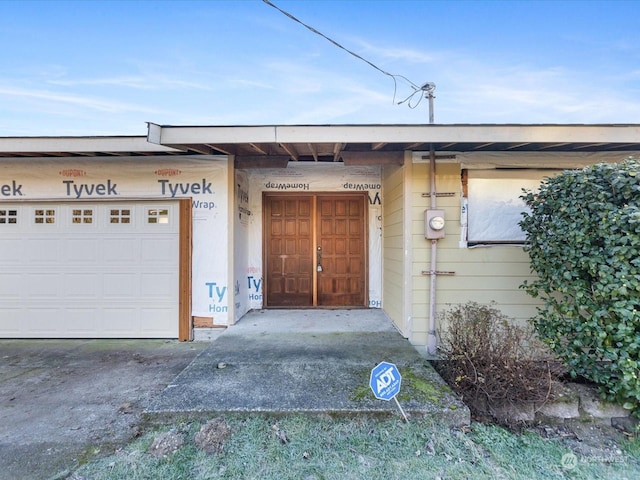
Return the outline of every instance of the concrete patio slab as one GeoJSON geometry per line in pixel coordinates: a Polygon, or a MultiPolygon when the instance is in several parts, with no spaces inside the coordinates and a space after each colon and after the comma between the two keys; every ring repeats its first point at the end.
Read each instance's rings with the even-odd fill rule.
{"type": "Polygon", "coordinates": [[[165,418],[171,414],[210,414],[226,412],[293,412],[357,414],[366,413],[399,414],[395,401],[376,400],[369,386],[371,369],[382,361],[395,363],[403,377],[403,384],[397,397],[404,411],[412,415],[435,416],[446,425],[462,425],[470,422],[468,409],[451,391],[428,363],[408,341],[401,336],[382,310],[262,310],[251,312],[235,325],[228,328],[159,394],[145,410],[149,418],[165,418]]]}

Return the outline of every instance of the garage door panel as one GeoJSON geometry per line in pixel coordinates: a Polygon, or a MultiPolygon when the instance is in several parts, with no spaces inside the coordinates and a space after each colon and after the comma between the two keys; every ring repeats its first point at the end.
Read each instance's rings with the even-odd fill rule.
{"type": "Polygon", "coordinates": [[[2,309],[2,315],[0,318],[0,331],[9,336],[17,337],[20,332],[20,328],[22,324],[21,320],[23,317],[23,309],[17,307],[13,308],[6,308],[6,307],[2,309]]]}
{"type": "Polygon", "coordinates": [[[105,261],[109,264],[130,264],[140,257],[140,242],[138,238],[115,237],[107,237],[103,239],[103,249],[102,249],[105,261]]]}
{"type": "Polygon", "coordinates": [[[61,296],[61,287],[63,287],[63,277],[59,274],[40,274],[36,275],[30,275],[28,278],[28,285],[25,285],[26,291],[27,299],[41,300],[48,299],[48,300],[55,299],[61,296]]]}
{"type": "Polygon", "coordinates": [[[178,288],[178,286],[174,279],[169,274],[159,273],[154,273],[156,274],[142,275],[140,283],[141,289],[141,295],[145,298],[165,298],[171,295],[174,290],[178,288]]]}
{"type": "Polygon", "coordinates": [[[171,313],[161,309],[150,307],[146,308],[142,308],[140,312],[140,327],[142,335],[140,336],[154,336],[157,338],[164,338],[177,336],[177,327],[176,322],[172,319],[176,318],[171,313]]]}
{"type": "Polygon", "coordinates": [[[28,264],[37,265],[51,265],[58,264],[60,261],[62,253],[62,240],[55,238],[45,238],[37,239],[31,238],[26,241],[25,259],[28,264]]]}
{"type": "Polygon", "coordinates": [[[62,308],[53,308],[46,306],[41,307],[27,308],[25,310],[25,317],[23,321],[24,329],[24,333],[36,331],[48,336],[53,337],[60,336],[56,333],[59,327],[59,322],[55,321],[63,314],[62,308]]]}
{"type": "Polygon", "coordinates": [[[63,245],[63,259],[70,264],[75,265],[80,265],[85,264],[92,265],[96,265],[101,259],[100,255],[102,250],[101,239],[95,239],[95,235],[86,239],[67,239],[63,245]]]}
{"type": "Polygon", "coordinates": [[[95,301],[100,298],[102,290],[101,287],[101,276],[96,273],[87,273],[85,274],[68,274],[64,276],[62,281],[65,283],[65,295],[68,300],[90,300],[95,301]]]}
{"type": "Polygon", "coordinates": [[[13,300],[19,300],[24,292],[24,276],[20,273],[4,272],[0,272],[0,298],[4,301],[13,300]]]}
{"type": "MultiPolygon", "coordinates": [[[[24,240],[16,238],[14,239],[0,238],[0,265],[4,266],[13,265],[19,265],[23,263],[24,259],[24,240]]],[[[0,229],[0,237],[4,234],[6,230],[0,229]]]]}
{"type": "Polygon", "coordinates": [[[136,332],[140,332],[140,318],[136,308],[120,307],[122,308],[107,308],[103,309],[102,323],[100,327],[102,332],[108,336],[126,336],[127,333],[132,331],[136,332]]]}
{"type": "Polygon", "coordinates": [[[0,211],[10,212],[11,223],[0,223],[0,338],[178,338],[179,268],[179,233],[178,202],[151,202],[137,201],[128,203],[79,205],[70,202],[54,204],[0,204],[0,211]]]}
{"type": "Polygon", "coordinates": [[[65,320],[66,334],[70,338],[83,338],[90,335],[97,330],[98,321],[95,309],[88,307],[83,308],[71,308],[66,310],[65,315],[65,320]]]}
{"type": "Polygon", "coordinates": [[[103,294],[106,299],[121,299],[125,298],[130,299],[139,296],[139,290],[138,286],[139,282],[138,274],[134,272],[135,273],[129,273],[117,274],[111,273],[103,275],[103,281],[104,289],[103,294]]]}
{"type": "Polygon", "coordinates": [[[177,259],[168,254],[171,250],[173,242],[173,239],[165,235],[158,238],[154,238],[146,237],[141,240],[141,258],[143,262],[152,264],[153,265],[176,265],[177,259]]]}

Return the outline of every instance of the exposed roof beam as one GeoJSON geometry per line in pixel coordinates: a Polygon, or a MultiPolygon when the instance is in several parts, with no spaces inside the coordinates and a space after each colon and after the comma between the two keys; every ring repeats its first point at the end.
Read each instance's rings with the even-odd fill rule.
{"type": "Polygon", "coordinates": [[[257,151],[259,153],[263,155],[268,155],[269,153],[269,151],[261,146],[254,143],[249,143],[249,146],[253,149],[257,151]]]}
{"type": "Polygon", "coordinates": [[[318,160],[318,153],[315,145],[310,143],[307,143],[307,145],[310,151],[315,162],[319,161],[318,160]]]}
{"type": "Polygon", "coordinates": [[[333,161],[335,162],[339,161],[340,155],[344,145],[343,143],[336,143],[334,146],[333,152],[334,156],[333,161]]]}
{"type": "Polygon", "coordinates": [[[528,145],[530,145],[530,142],[526,142],[517,144],[507,147],[506,146],[506,150],[510,150],[522,147],[528,145]]]}
{"type": "Polygon", "coordinates": [[[541,150],[548,149],[556,148],[561,147],[568,145],[568,143],[564,142],[562,143],[558,143],[546,145],[541,146],[540,148],[541,150]]]}
{"type": "Polygon", "coordinates": [[[237,150],[237,145],[223,145],[217,144],[215,145],[208,145],[214,150],[222,153],[228,155],[235,155],[237,150]]]}
{"type": "Polygon", "coordinates": [[[292,145],[284,144],[280,144],[280,145],[290,156],[293,160],[298,161],[299,157],[298,153],[292,145]]]}
{"type": "Polygon", "coordinates": [[[488,147],[494,144],[494,142],[487,142],[489,143],[485,143],[477,145],[474,146],[474,150],[478,150],[483,148],[488,147]]]}
{"type": "Polygon", "coordinates": [[[573,147],[574,150],[597,147],[602,146],[607,144],[605,143],[591,143],[593,144],[578,145],[573,147]]]}
{"type": "Polygon", "coordinates": [[[372,144],[371,149],[374,150],[379,150],[389,143],[387,142],[378,142],[380,143],[376,143],[372,144]]]}

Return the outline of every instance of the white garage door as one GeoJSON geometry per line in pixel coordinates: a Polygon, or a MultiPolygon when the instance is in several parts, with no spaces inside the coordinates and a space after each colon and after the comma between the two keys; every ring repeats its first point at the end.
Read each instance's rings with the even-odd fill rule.
{"type": "Polygon", "coordinates": [[[179,210],[177,202],[77,203],[46,203],[0,204],[0,338],[174,338],[178,337],[179,269],[179,210]]]}

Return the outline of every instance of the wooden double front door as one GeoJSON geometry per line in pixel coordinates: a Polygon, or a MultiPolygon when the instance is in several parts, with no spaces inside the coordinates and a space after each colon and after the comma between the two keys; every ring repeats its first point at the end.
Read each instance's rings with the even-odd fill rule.
{"type": "Polygon", "coordinates": [[[366,307],[367,265],[367,226],[366,217],[368,198],[367,194],[264,194],[265,288],[266,307],[366,307]]]}

